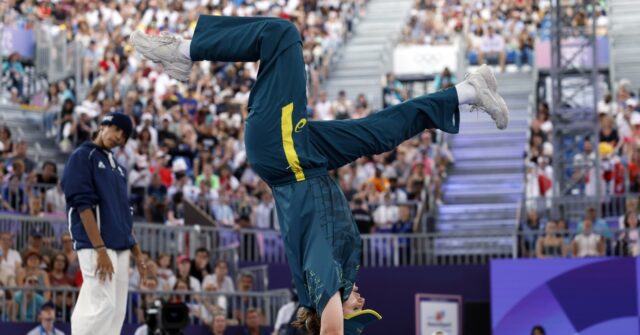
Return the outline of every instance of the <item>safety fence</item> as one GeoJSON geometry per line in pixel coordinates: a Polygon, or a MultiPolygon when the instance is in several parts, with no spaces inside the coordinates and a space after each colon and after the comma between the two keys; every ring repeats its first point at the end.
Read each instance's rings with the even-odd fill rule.
{"type": "MultiPolygon", "coordinates": [[[[197,291],[186,291],[132,290],[128,292],[125,323],[141,324],[147,321],[150,310],[167,303],[184,303],[188,309],[188,317],[191,324],[211,324],[214,315],[219,314],[225,315],[229,321],[229,326],[235,323],[243,324],[247,312],[254,311],[258,313],[263,325],[273,326],[280,307],[291,301],[291,292],[285,289],[260,292],[238,292],[228,293],[197,291]]],[[[80,293],[78,288],[66,287],[46,288],[28,284],[24,287],[3,287],[0,291],[0,321],[32,322],[37,320],[38,313],[45,303],[51,303],[55,309],[56,321],[69,322],[80,293]]]]}
{"type": "MultiPolygon", "coordinates": [[[[379,267],[472,264],[483,264],[494,258],[516,258],[526,256],[522,251],[523,245],[529,249],[533,247],[530,242],[523,244],[522,240],[533,241],[546,235],[544,224],[538,227],[523,226],[496,230],[461,231],[425,233],[381,233],[362,235],[361,256],[362,267],[379,267]]],[[[261,264],[286,264],[284,244],[278,231],[255,229],[240,229],[193,226],[169,226],[158,224],[141,224],[134,224],[134,232],[142,249],[148,252],[153,259],[162,252],[173,256],[186,255],[193,258],[196,248],[205,248],[210,251],[212,264],[219,259],[226,260],[232,271],[246,271],[238,268],[239,262],[261,264]]],[[[16,216],[0,216],[0,232],[11,232],[15,238],[14,248],[20,250],[26,247],[30,232],[39,229],[43,236],[43,243],[55,249],[60,249],[60,236],[68,230],[67,223],[52,219],[16,216]]],[[[620,245],[616,242],[622,236],[633,243],[637,240],[637,231],[633,229],[629,231],[621,230],[618,216],[604,220],[596,220],[593,224],[593,231],[602,236],[606,242],[606,255],[626,255],[616,249],[620,245]]],[[[570,221],[553,234],[572,240],[580,231],[581,221],[570,221]]],[[[257,285],[264,288],[268,287],[266,268],[255,267],[247,269],[258,281],[257,285]]]]}

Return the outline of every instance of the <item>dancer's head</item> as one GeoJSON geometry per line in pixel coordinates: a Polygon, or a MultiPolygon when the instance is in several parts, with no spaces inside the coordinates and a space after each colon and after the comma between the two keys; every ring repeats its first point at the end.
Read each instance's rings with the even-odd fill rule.
{"type": "MultiPolygon", "coordinates": [[[[320,334],[320,317],[315,310],[311,310],[306,308],[299,308],[297,316],[297,320],[293,322],[293,325],[298,328],[306,329],[311,334],[320,334]]],[[[360,294],[357,286],[354,284],[353,288],[347,300],[342,303],[343,316],[346,316],[362,310],[364,306],[365,300],[360,294]]]]}

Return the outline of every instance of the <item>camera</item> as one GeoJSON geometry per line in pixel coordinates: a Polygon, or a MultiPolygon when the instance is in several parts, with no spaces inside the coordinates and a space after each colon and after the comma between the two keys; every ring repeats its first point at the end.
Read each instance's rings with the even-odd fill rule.
{"type": "Polygon", "coordinates": [[[145,317],[148,330],[147,335],[176,335],[183,334],[182,330],[189,324],[189,308],[183,303],[167,303],[159,299],[154,302],[152,307],[148,308],[145,312],[145,317]]]}

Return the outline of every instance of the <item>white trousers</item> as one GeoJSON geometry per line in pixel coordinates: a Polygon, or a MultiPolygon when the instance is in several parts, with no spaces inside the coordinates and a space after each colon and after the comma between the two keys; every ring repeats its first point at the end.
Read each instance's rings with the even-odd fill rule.
{"type": "Polygon", "coordinates": [[[96,273],[97,261],[97,251],[90,249],[82,249],[77,252],[80,268],[82,272],[83,281],[76,304],[71,317],[71,325],[72,335],[120,335],[126,312],[129,275],[128,271],[130,262],[130,250],[118,251],[108,249],[107,253],[113,265],[114,273],[111,280],[101,281],[96,273]]]}

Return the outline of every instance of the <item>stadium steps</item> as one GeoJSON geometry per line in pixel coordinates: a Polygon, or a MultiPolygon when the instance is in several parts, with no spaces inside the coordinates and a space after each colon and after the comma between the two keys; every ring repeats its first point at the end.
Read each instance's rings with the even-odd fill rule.
{"type": "Polygon", "coordinates": [[[413,4],[412,0],[371,0],[367,3],[366,14],[355,28],[354,34],[341,51],[341,58],[332,66],[329,78],[323,85],[328,94],[330,100],[335,100],[339,91],[345,90],[347,97],[353,100],[361,93],[366,96],[372,109],[380,109],[382,102],[381,78],[385,75],[385,65],[383,55],[391,57],[392,50],[388,48],[401,32],[403,26],[406,22],[413,4]]]}
{"type": "Polygon", "coordinates": [[[608,5],[609,9],[607,15],[609,19],[610,56],[611,62],[610,66],[612,70],[612,82],[625,78],[631,80],[632,88],[637,89],[640,85],[640,59],[637,57],[640,52],[640,24],[640,6],[637,0],[609,0],[608,5]]]}
{"type": "Polygon", "coordinates": [[[442,204],[438,206],[437,230],[446,235],[434,241],[436,255],[491,255],[509,253],[513,248],[515,241],[512,235],[501,233],[491,235],[490,230],[515,229],[517,215],[524,191],[524,153],[526,146],[529,121],[529,96],[533,89],[531,73],[496,73],[499,92],[505,99],[510,110],[510,126],[504,131],[497,130],[492,120],[485,113],[475,114],[462,109],[460,133],[450,137],[451,150],[455,160],[444,183],[442,204]],[[483,236],[475,236],[478,230],[484,230],[483,236]]]}
{"type": "Polygon", "coordinates": [[[36,162],[39,170],[43,161],[54,161],[58,166],[58,171],[61,171],[64,163],[68,157],[68,154],[61,153],[55,141],[46,137],[43,125],[43,113],[39,112],[26,110],[16,106],[3,104],[5,105],[0,105],[0,123],[8,126],[12,133],[13,141],[24,140],[29,143],[28,156],[36,162]]]}

